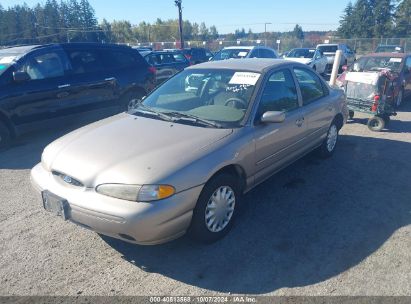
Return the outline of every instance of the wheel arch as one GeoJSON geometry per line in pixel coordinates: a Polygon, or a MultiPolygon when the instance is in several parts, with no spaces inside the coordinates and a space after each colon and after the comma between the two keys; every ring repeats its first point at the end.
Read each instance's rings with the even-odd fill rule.
{"type": "Polygon", "coordinates": [[[247,179],[245,171],[243,167],[237,164],[231,164],[223,167],[218,170],[209,178],[207,182],[211,180],[217,176],[223,174],[227,174],[240,179],[240,183],[241,191],[243,191],[246,189],[246,185],[247,179]]]}

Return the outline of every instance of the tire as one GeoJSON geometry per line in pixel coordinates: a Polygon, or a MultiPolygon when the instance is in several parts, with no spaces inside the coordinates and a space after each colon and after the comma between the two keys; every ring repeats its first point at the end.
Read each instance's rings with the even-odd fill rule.
{"type": "Polygon", "coordinates": [[[352,120],[353,119],[355,114],[354,111],[350,110],[349,111],[349,118],[352,120]]]}
{"type": "Polygon", "coordinates": [[[212,243],[224,237],[231,229],[238,212],[242,194],[238,178],[228,174],[221,174],[211,179],[204,187],[200,195],[193,213],[191,224],[188,231],[189,235],[194,239],[203,243],[212,243]],[[218,202],[218,194],[228,193],[228,190],[230,194],[227,201],[220,201],[221,205],[218,202]],[[212,219],[217,217],[218,220],[221,217],[225,217],[218,221],[219,225],[214,225],[212,219]],[[214,196],[217,200],[217,204],[211,200],[214,196]],[[214,215],[213,215],[212,210],[216,210],[214,215]],[[229,208],[231,209],[224,209],[224,207],[229,208]],[[219,205],[222,209],[218,209],[219,205]]]}
{"type": "Polygon", "coordinates": [[[317,71],[316,66],[314,64],[313,69],[315,71],[317,71]]]}
{"type": "Polygon", "coordinates": [[[140,99],[144,96],[144,93],[140,91],[130,91],[132,92],[127,92],[121,97],[120,102],[120,112],[122,112],[126,111],[126,112],[135,105],[135,102],[140,99]]]}
{"type": "Polygon", "coordinates": [[[367,123],[368,128],[372,131],[377,132],[381,131],[385,126],[385,121],[382,117],[378,116],[373,116],[375,117],[370,118],[367,123]]]}
{"type": "Polygon", "coordinates": [[[404,91],[404,89],[400,89],[400,90],[395,99],[395,107],[398,108],[400,107],[403,101],[404,91]]]}
{"type": "Polygon", "coordinates": [[[338,140],[338,134],[339,130],[335,120],[331,123],[331,124],[327,133],[327,135],[323,142],[319,148],[318,150],[320,158],[328,158],[332,156],[335,150],[338,140]]]}
{"type": "Polygon", "coordinates": [[[9,129],[6,124],[1,121],[0,122],[0,149],[2,149],[6,148],[10,145],[11,139],[11,134],[9,129]]]}

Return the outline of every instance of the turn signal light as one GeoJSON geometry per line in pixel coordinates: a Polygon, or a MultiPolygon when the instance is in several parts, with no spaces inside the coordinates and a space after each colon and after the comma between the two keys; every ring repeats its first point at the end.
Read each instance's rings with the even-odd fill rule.
{"type": "Polygon", "coordinates": [[[375,95],[374,97],[374,101],[372,106],[371,109],[372,112],[377,112],[378,107],[379,103],[380,97],[379,95],[375,95]]]}

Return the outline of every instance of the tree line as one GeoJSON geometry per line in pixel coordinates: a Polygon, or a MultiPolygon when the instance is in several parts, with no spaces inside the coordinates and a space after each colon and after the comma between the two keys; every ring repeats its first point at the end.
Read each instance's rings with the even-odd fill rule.
{"type": "MultiPolygon", "coordinates": [[[[153,23],[142,22],[137,25],[132,25],[129,21],[123,20],[109,22],[105,19],[98,23],[94,9],[87,0],[63,0],[59,2],[55,0],[47,0],[43,5],[39,3],[32,8],[26,4],[5,8],[0,5],[0,45],[12,45],[36,43],[69,42],[74,42],[78,41],[91,42],[132,43],[154,41],[178,41],[178,19],[164,20],[158,19],[153,23]]],[[[183,35],[186,40],[210,40],[218,38],[218,32],[215,26],[207,27],[204,22],[199,24],[195,22],[183,21],[183,35]]]]}
{"type": "Polygon", "coordinates": [[[403,38],[411,36],[411,0],[357,0],[355,3],[349,2],[344,11],[340,21],[340,25],[338,29],[338,34],[343,38],[370,38],[393,37],[399,37],[403,38]]]}

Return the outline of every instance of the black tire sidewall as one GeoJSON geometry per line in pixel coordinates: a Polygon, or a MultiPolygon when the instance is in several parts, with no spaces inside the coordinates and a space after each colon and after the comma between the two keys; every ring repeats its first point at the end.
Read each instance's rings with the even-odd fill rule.
{"type": "Polygon", "coordinates": [[[196,207],[194,209],[191,224],[188,231],[189,235],[194,239],[203,243],[212,243],[224,237],[231,229],[239,212],[239,208],[242,197],[240,184],[238,178],[228,174],[221,174],[212,178],[204,187],[197,201],[196,207]],[[236,202],[234,212],[227,226],[221,232],[211,232],[207,227],[205,221],[205,214],[206,206],[212,194],[221,186],[229,186],[234,192],[236,202]]]}
{"type": "Polygon", "coordinates": [[[370,118],[367,123],[368,128],[372,131],[377,132],[381,131],[385,126],[385,122],[383,118],[378,116],[376,116],[371,118],[370,118]],[[375,127],[373,124],[374,121],[377,121],[378,123],[378,127],[375,127]]]}

